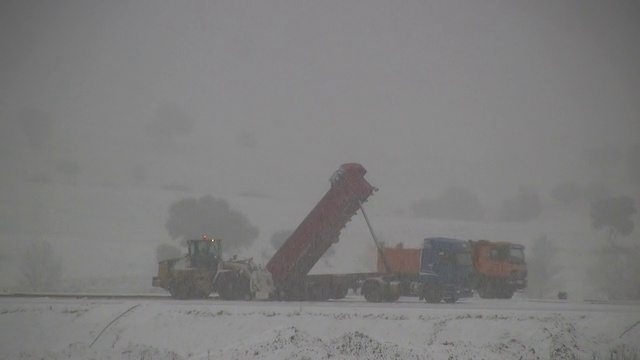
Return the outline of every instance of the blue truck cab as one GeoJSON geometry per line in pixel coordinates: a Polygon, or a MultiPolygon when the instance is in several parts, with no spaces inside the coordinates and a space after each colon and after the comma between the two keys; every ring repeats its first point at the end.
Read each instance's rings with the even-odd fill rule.
{"type": "Polygon", "coordinates": [[[455,239],[438,237],[424,239],[423,248],[421,253],[420,270],[420,276],[421,282],[429,283],[432,286],[436,286],[442,291],[442,298],[447,302],[453,303],[460,298],[472,297],[473,293],[470,286],[470,279],[473,272],[473,267],[470,244],[466,241],[455,239]]]}

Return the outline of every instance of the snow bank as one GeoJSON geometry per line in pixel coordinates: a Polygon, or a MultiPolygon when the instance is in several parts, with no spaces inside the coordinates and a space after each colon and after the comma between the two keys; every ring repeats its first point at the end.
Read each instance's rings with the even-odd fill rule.
{"type": "Polygon", "coordinates": [[[640,345],[639,304],[546,303],[512,300],[485,301],[473,299],[457,304],[427,304],[405,299],[396,304],[369,304],[354,297],[341,302],[310,303],[224,302],[212,299],[182,302],[170,300],[146,300],[34,299],[0,298],[0,359],[192,359],[196,360],[269,359],[533,359],[583,359],[604,358],[613,349],[638,354],[640,345]]]}

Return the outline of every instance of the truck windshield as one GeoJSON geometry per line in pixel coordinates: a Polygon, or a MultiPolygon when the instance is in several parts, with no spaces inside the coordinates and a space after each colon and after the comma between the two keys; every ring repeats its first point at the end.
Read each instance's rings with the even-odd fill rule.
{"type": "Polygon", "coordinates": [[[520,247],[512,247],[510,248],[509,257],[509,262],[512,263],[517,264],[521,264],[525,263],[524,252],[522,248],[520,247]]]}
{"type": "Polygon", "coordinates": [[[458,265],[463,266],[472,266],[472,261],[471,252],[469,251],[458,251],[456,254],[456,260],[458,265]]]}

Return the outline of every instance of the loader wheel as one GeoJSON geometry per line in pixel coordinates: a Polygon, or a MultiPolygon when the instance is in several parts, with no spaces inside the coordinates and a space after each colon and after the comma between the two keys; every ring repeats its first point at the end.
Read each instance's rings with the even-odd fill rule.
{"type": "Polygon", "coordinates": [[[170,289],[169,287],[169,290],[170,294],[173,299],[178,299],[178,295],[176,291],[172,286],[170,289]]]}
{"type": "Polygon", "coordinates": [[[224,300],[238,300],[242,297],[239,293],[239,289],[237,289],[238,284],[232,279],[226,279],[225,283],[221,286],[218,292],[220,297],[224,300]]]}
{"type": "Polygon", "coordinates": [[[221,287],[218,291],[218,293],[221,299],[226,300],[234,300],[234,296],[233,291],[230,287],[225,284],[226,285],[222,286],[221,287]]]}
{"type": "Polygon", "coordinates": [[[362,291],[366,300],[369,302],[373,302],[375,303],[380,302],[382,301],[382,297],[380,287],[376,284],[371,284],[364,287],[363,287],[362,291]]]}
{"type": "Polygon", "coordinates": [[[172,283],[170,287],[170,293],[173,298],[183,300],[188,298],[188,285],[183,282],[177,281],[172,283]]]}
{"type": "Polygon", "coordinates": [[[230,272],[225,278],[218,291],[220,297],[224,300],[237,300],[244,299],[246,295],[250,295],[249,288],[249,284],[248,280],[236,272],[230,272]]]}

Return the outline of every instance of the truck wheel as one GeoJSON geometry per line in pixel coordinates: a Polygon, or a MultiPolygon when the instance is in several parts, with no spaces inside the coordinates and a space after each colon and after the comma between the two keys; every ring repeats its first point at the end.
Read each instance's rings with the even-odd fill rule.
{"type": "Polygon", "coordinates": [[[362,291],[366,300],[370,302],[376,303],[381,302],[382,298],[380,288],[377,284],[371,284],[363,287],[362,291]]]}
{"type": "Polygon", "coordinates": [[[400,296],[400,295],[399,291],[398,293],[391,293],[385,298],[385,302],[394,302],[398,300],[400,296]]]}
{"type": "Polygon", "coordinates": [[[448,297],[443,300],[447,303],[454,303],[458,300],[457,296],[451,296],[453,297],[448,297]]]}
{"type": "Polygon", "coordinates": [[[337,285],[333,290],[333,294],[331,298],[334,299],[338,300],[340,299],[344,299],[348,293],[348,289],[347,287],[342,285],[337,285]]]}
{"type": "Polygon", "coordinates": [[[486,281],[479,289],[479,294],[481,298],[488,299],[492,299],[496,297],[496,292],[490,281],[486,281]]]}
{"type": "Polygon", "coordinates": [[[510,299],[513,297],[514,291],[508,288],[504,288],[499,290],[497,295],[496,297],[500,299],[510,299]]]}
{"type": "Polygon", "coordinates": [[[305,295],[305,300],[316,301],[326,301],[330,299],[332,295],[332,290],[327,285],[323,284],[314,284],[306,288],[305,295]]]}
{"type": "Polygon", "coordinates": [[[429,303],[440,303],[442,300],[442,289],[438,286],[434,286],[427,289],[425,294],[424,297],[426,302],[429,303]]]}
{"type": "Polygon", "coordinates": [[[203,290],[199,290],[195,292],[195,297],[198,298],[205,299],[209,297],[210,293],[207,292],[203,290]]]}

